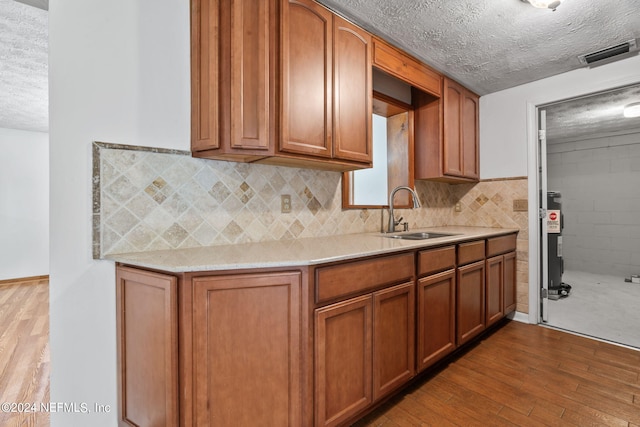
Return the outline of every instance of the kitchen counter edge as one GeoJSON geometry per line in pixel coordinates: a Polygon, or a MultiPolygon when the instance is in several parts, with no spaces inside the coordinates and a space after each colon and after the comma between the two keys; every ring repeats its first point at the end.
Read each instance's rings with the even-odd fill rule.
{"type": "Polygon", "coordinates": [[[206,271],[241,270],[245,269],[290,267],[316,265],[359,258],[441,246],[494,237],[518,232],[518,228],[499,228],[449,226],[422,228],[410,231],[419,232],[448,233],[452,236],[421,240],[407,240],[390,238],[379,232],[303,238],[296,239],[188,248],[114,254],[108,254],[103,259],[127,265],[175,273],[206,271]]]}

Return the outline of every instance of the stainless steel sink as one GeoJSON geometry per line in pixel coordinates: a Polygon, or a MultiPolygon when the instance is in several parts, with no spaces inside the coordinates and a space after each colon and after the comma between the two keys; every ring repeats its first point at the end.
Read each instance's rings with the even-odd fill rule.
{"type": "Polygon", "coordinates": [[[397,233],[383,234],[384,237],[396,239],[411,240],[423,240],[437,238],[442,237],[453,236],[454,234],[443,233],[431,232],[408,232],[406,233],[397,233]]]}

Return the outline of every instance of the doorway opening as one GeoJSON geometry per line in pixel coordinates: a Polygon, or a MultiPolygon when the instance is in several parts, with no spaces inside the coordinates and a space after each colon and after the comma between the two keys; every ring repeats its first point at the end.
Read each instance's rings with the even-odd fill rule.
{"type": "Polygon", "coordinates": [[[538,228],[540,241],[540,323],[605,340],[640,348],[640,332],[635,325],[640,324],[640,282],[634,277],[640,274],[640,117],[624,117],[624,106],[640,101],[640,83],[538,107],[539,143],[539,195],[540,219],[538,228]]]}

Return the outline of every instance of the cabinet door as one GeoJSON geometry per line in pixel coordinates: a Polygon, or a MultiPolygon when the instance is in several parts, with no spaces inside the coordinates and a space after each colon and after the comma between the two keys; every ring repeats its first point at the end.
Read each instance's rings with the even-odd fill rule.
{"type": "Polygon", "coordinates": [[[418,316],[417,325],[418,333],[417,344],[418,372],[433,364],[456,348],[455,321],[455,303],[456,299],[455,268],[444,272],[419,279],[418,284],[418,316]]]}
{"type": "Polygon", "coordinates": [[[338,303],[316,310],[315,317],[316,332],[315,341],[315,412],[316,426],[331,426],[338,425],[367,406],[372,402],[372,301],[371,294],[338,303]]]}
{"type": "Polygon", "coordinates": [[[365,31],[337,16],[334,16],[334,33],[333,37],[334,47],[334,93],[333,106],[335,158],[350,160],[368,163],[372,162],[372,97],[371,36],[365,31]]]}
{"type": "Polygon", "coordinates": [[[228,12],[230,27],[226,28],[227,22],[222,22],[223,49],[229,48],[229,52],[222,52],[222,58],[230,57],[230,72],[223,66],[221,89],[229,88],[230,112],[228,118],[230,122],[230,147],[242,149],[269,149],[269,86],[270,70],[269,63],[270,53],[269,49],[270,33],[270,0],[233,0],[228,7],[221,8],[223,18],[228,12]],[[229,37],[228,46],[226,41],[229,37]]]}
{"type": "Polygon", "coordinates": [[[485,261],[483,260],[458,268],[457,277],[457,345],[460,345],[470,340],[484,330],[485,326],[485,261]]]}
{"type": "Polygon", "coordinates": [[[413,281],[380,291],[373,294],[373,321],[374,325],[373,350],[373,399],[376,400],[392,391],[407,382],[415,374],[414,349],[415,317],[415,289],[413,281]]]}
{"type": "Polygon", "coordinates": [[[219,90],[219,17],[218,12],[219,0],[193,0],[191,5],[191,151],[219,148],[219,125],[218,106],[220,101],[219,90]]]}
{"type": "Polygon", "coordinates": [[[119,426],[178,426],[178,377],[177,304],[177,277],[125,267],[118,267],[116,271],[116,316],[117,337],[119,426]]]}
{"type": "Polygon", "coordinates": [[[504,314],[503,298],[504,286],[504,259],[502,255],[499,255],[486,260],[486,327],[496,322],[502,318],[504,314]]]}
{"type": "Polygon", "coordinates": [[[281,100],[282,106],[280,150],[284,152],[306,154],[328,158],[332,157],[332,86],[333,67],[332,58],[333,36],[332,26],[333,14],[312,0],[283,0],[281,12],[281,100]]]}
{"type": "Polygon", "coordinates": [[[462,103],[464,89],[454,81],[445,78],[443,95],[444,115],[443,166],[443,174],[464,177],[463,168],[464,163],[463,156],[461,126],[463,112],[461,107],[462,103]]]}
{"type": "Polygon", "coordinates": [[[299,272],[273,273],[198,277],[193,279],[193,293],[195,420],[196,426],[255,426],[258,419],[261,425],[296,426],[302,424],[301,411],[301,361],[302,357],[301,322],[301,276],[299,272]]]}
{"type": "Polygon", "coordinates": [[[463,163],[463,175],[467,178],[479,179],[479,145],[478,104],[479,100],[477,96],[466,90],[463,92],[462,105],[462,120],[461,124],[462,140],[461,140],[463,163]]]}
{"type": "Polygon", "coordinates": [[[452,80],[445,78],[443,95],[444,115],[443,162],[443,174],[449,176],[475,180],[479,179],[478,110],[479,98],[474,94],[452,80]]]}
{"type": "Polygon", "coordinates": [[[516,252],[514,251],[504,255],[504,314],[506,315],[516,310],[516,252]]]}

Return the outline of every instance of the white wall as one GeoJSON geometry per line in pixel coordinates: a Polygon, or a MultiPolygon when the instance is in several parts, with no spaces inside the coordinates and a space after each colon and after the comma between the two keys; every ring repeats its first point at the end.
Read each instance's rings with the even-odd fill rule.
{"type": "Polygon", "coordinates": [[[0,128],[0,212],[0,280],[47,275],[49,270],[49,156],[48,133],[0,128]]]}
{"type": "Polygon", "coordinates": [[[621,278],[640,273],[640,192],[637,187],[640,182],[640,133],[632,133],[585,138],[559,143],[548,144],[547,159],[548,189],[561,192],[564,223],[563,238],[563,255],[565,270],[584,271],[599,274],[610,274],[621,278]]]}
{"type": "Polygon", "coordinates": [[[109,142],[189,150],[189,2],[178,0],[67,0],[51,2],[49,12],[50,134],[51,152],[50,159],[51,191],[50,278],[51,402],[87,403],[92,410],[94,403],[111,406],[111,412],[86,414],[60,412],[51,414],[52,426],[116,426],[116,403],[115,283],[113,262],[91,260],[91,237],[91,142],[95,140],[109,142]]]}
{"type": "Polygon", "coordinates": [[[537,126],[535,112],[536,106],[629,84],[640,82],[640,55],[593,68],[584,68],[484,96],[480,100],[480,166],[482,179],[516,176],[529,176],[529,228],[531,237],[529,241],[529,322],[537,323],[539,317],[537,291],[539,282],[537,265],[539,249],[536,230],[538,226],[537,213],[537,182],[536,172],[537,164],[537,144],[536,140],[537,126]]]}
{"type": "Polygon", "coordinates": [[[545,104],[640,81],[640,55],[627,59],[593,68],[584,68],[480,97],[480,166],[482,179],[524,176],[528,175],[528,161],[530,156],[528,152],[528,107],[545,104]]]}

